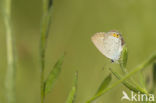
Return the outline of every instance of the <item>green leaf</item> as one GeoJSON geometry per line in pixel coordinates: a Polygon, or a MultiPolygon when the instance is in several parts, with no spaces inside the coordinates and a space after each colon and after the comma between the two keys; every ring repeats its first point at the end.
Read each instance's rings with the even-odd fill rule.
{"type": "Polygon", "coordinates": [[[153,84],[156,85],[156,61],[153,65],[153,84]]]}
{"type": "Polygon", "coordinates": [[[99,88],[96,93],[97,94],[102,91],[106,88],[107,88],[110,83],[112,79],[112,77],[110,73],[103,81],[99,87],[99,88]]]}
{"type": "MultiPolygon", "coordinates": [[[[141,91],[139,86],[138,88],[135,84],[135,86],[130,83],[126,80],[121,83],[130,90],[131,90],[137,93],[140,92],[140,93],[144,93],[144,90],[143,92],[141,88],[141,91]]],[[[115,77],[120,80],[123,78],[120,76],[121,75],[111,69],[110,70],[115,77]]]]}
{"type": "Polygon", "coordinates": [[[119,62],[120,64],[121,69],[124,71],[127,71],[125,70],[126,68],[128,56],[128,53],[126,45],[124,45],[123,48],[120,58],[119,62]]]}
{"type": "Polygon", "coordinates": [[[78,72],[75,73],[75,78],[74,79],[72,88],[68,96],[66,103],[74,103],[76,95],[77,89],[78,76],[78,72]]]}
{"type": "MultiPolygon", "coordinates": [[[[107,92],[121,83],[136,73],[142,70],[146,67],[152,63],[156,60],[156,54],[153,54],[151,57],[138,66],[130,72],[128,73],[122,78],[118,81],[114,83],[99,93],[88,100],[86,103],[90,103],[97,99],[97,98],[101,96],[107,92]]],[[[142,91],[144,91],[144,95],[145,94],[149,95],[147,91],[143,89],[142,91]]]]}
{"type": "Polygon", "coordinates": [[[146,86],[145,83],[146,85],[145,79],[143,73],[143,71],[139,71],[141,72],[138,72],[139,83],[141,87],[146,88],[146,86]]]}
{"type": "Polygon", "coordinates": [[[54,85],[54,84],[56,81],[61,71],[61,68],[63,63],[64,55],[56,62],[56,64],[54,66],[47,79],[45,82],[45,94],[49,93],[52,89],[54,85]]]}

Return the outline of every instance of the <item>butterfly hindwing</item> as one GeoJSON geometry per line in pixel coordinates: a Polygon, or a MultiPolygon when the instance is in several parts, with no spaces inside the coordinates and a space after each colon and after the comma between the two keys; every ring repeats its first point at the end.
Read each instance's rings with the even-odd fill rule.
{"type": "Polygon", "coordinates": [[[110,32],[106,33],[102,32],[98,33],[95,33],[97,34],[93,35],[91,39],[93,43],[102,54],[111,59],[115,61],[117,61],[119,59],[122,47],[121,43],[122,41],[118,38],[112,36],[110,32]]]}

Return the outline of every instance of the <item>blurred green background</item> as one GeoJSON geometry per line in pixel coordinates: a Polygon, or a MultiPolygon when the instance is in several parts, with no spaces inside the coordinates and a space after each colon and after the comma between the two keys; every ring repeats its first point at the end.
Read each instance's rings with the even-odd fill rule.
{"type": "MultiPolygon", "coordinates": [[[[76,100],[76,103],[83,103],[91,97],[93,96],[102,80],[110,73],[108,68],[113,68],[120,71],[118,64],[113,64],[95,48],[90,39],[93,34],[97,32],[107,32],[111,30],[117,30],[122,33],[128,47],[129,56],[128,63],[128,69],[130,70],[138,64],[140,63],[153,53],[155,52],[156,48],[156,11],[155,0],[54,0],[54,10],[52,20],[52,24],[49,35],[46,56],[46,68],[45,74],[46,78],[52,67],[59,58],[66,52],[65,60],[62,69],[62,71],[57,81],[53,90],[46,98],[46,103],[63,103],[66,99],[71,88],[72,83],[75,71],[79,70],[78,92],[76,100]]],[[[42,14],[42,0],[13,0],[12,9],[12,22],[14,37],[16,41],[17,68],[16,72],[17,76],[16,89],[17,99],[17,103],[40,103],[40,75],[39,52],[40,28],[40,22],[42,14]]],[[[0,0],[0,103],[6,103],[5,96],[4,81],[5,83],[6,61],[6,55],[5,30],[3,18],[3,0],[0,0]]],[[[98,99],[96,103],[119,103],[121,102],[120,98],[122,97],[122,91],[127,89],[123,85],[119,85],[115,88],[114,88],[103,96],[98,99]]],[[[151,71],[151,67],[148,67],[147,73],[151,71]]],[[[113,81],[117,80],[114,77],[113,81]]]]}

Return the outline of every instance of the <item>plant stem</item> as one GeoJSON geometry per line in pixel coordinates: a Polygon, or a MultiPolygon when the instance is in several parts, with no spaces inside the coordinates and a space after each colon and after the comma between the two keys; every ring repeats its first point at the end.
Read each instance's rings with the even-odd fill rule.
{"type": "Polygon", "coordinates": [[[50,24],[51,14],[50,16],[51,12],[50,13],[51,9],[51,7],[49,11],[49,0],[43,0],[43,10],[42,19],[41,32],[40,47],[41,64],[41,74],[40,78],[41,82],[40,80],[41,86],[41,103],[44,103],[45,97],[45,88],[44,77],[45,63],[45,57],[46,47],[48,35],[50,24]]]}
{"type": "Polygon", "coordinates": [[[7,62],[8,68],[6,74],[6,80],[5,84],[6,88],[7,100],[8,103],[15,103],[15,61],[14,50],[13,45],[14,47],[13,40],[12,30],[11,21],[11,0],[5,0],[5,4],[4,19],[6,31],[6,38],[7,54],[7,62]]]}
{"type": "MultiPolygon", "coordinates": [[[[147,60],[137,67],[132,71],[129,73],[124,77],[120,80],[116,82],[109,87],[107,88],[103,91],[96,95],[86,102],[86,103],[90,103],[96,99],[101,96],[105,93],[118,85],[122,82],[130,77],[134,74],[141,70],[150,64],[155,60],[156,60],[156,54],[155,54],[152,56],[147,60]]],[[[143,91],[147,94],[149,93],[146,93],[146,90],[141,90],[143,91]]]]}

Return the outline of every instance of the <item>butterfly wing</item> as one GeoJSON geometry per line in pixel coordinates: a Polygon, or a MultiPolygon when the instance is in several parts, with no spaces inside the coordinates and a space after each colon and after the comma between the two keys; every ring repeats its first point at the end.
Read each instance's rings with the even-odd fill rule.
{"type": "Polygon", "coordinates": [[[104,51],[105,56],[115,61],[116,61],[120,58],[121,50],[122,52],[121,40],[119,38],[115,38],[115,37],[109,35],[107,39],[104,40],[104,46],[103,44],[104,49],[105,53],[104,51]]]}
{"type": "Polygon", "coordinates": [[[114,37],[107,33],[101,32],[99,33],[95,33],[97,34],[93,35],[91,39],[93,43],[102,54],[111,59],[115,61],[119,59],[121,50],[120,51],[121,47],[120,49],[121,45],[121,40],[118,39],[114,37]]]}
{"type": "Polygon", "coordinates": [[[106,38],[108,38],[108,34],[104,32],[97,33],[92,36],[91,39],[93,43],[96,47],[101,53],[106,56],[107,53],[107,50],[106,49],[107,48],[107,44],[105,43],[105,40],[107,40],[106,38]],[[105,45],[106,44],[106,45],[105,45]],[[106,47],[106,48],[105,47],[106,47]]]}
{"type": "Polygon", "coordinates": [[[97,33],[91,37],[91,39],[93,43],[99,51],[103,54],[104,52],[103,43],[104,45],[104,38],[106,38],[106,33],[102,32],[98,33],[97,33]]]}

